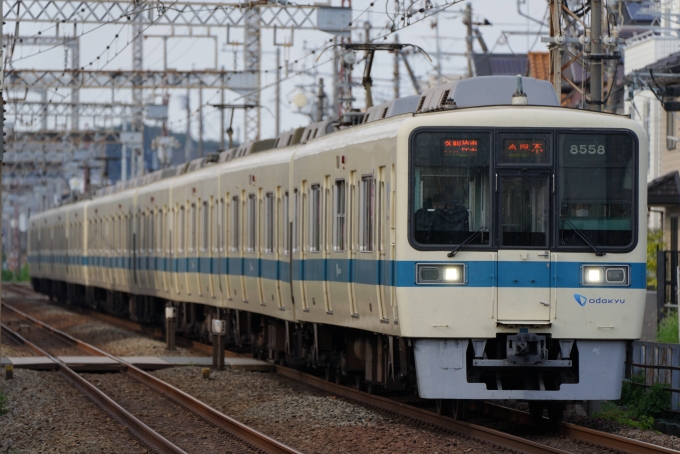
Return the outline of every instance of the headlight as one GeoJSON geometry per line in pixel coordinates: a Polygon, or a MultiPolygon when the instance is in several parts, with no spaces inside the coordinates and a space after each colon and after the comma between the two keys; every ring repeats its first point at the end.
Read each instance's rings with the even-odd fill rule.
{"type": "Polygon", "coordinates": [[[584,282],[587,284],[591,284],[602,283],[604,279],[604,272],[602,268],[596,267],[585,267],[585,277],[584,282]]]}
{"type": "Polygon", "coordinates": [[[466,264],[417,264],[416,275],[418,285],[419,284],[466,284],[466,264]]]}
{"type": "Polygon", "coordinates": [[[582,265],[582,285],[617,286],[628,286],[630,281],[630,267],[627,265],[582,265]]]}

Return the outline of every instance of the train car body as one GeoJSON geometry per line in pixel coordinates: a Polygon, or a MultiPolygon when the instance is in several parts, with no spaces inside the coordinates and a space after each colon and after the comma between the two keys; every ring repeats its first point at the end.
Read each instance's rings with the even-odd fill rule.
{"type": "Polygon", "coordinates": [[[233,149],[214,165],[38,214],[30,220],[30,272],[37,289],[62,299],[61,285],[79,285],[76,298],[95,306],[104,297],[116,302],[121,314],[151,322],[162,320],[163,305],[179,307],[181,328],[204,336],[213,317],[228,319],[230,341],[276,361],[326,368],[329,376],[391,388],[416,387],[421,397],[437,399],[520,399],[544,401],[618,399],[628,342],[640,338],[646,287],[646,187],[647,140],[640,125],[622,116],[560,108],[548,82],[525,79],[527,105],[512,105],[516,78],[494,77],[464,80],[430,89],[419,98],[415,111],[402,112],[389,106],[372,109],[369,122],[335,131],[325,122],[307,139],[297,131],[242,156],[233,149]],[[72,218],[85,215],[81,246],[62,241],[61,217],[72,218]]]}

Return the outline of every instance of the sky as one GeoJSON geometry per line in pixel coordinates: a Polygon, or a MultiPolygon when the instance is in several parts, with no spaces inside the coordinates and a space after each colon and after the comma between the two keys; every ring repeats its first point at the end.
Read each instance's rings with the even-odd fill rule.
{"type": "MultiPolygon", "coordinates": [[[[327,94],[331,96],[332,66],[325,62],[332,55],[330,49],[316,59],[332,35],[319,31],[277,30],[277,42],[292,41],[290,46],[276,46],[272,29],[262,29],[261,87],[261,138],[275,136],[275,86],[276,48],[280,48],[283,65],[281,90],[281,130],[307,125],[311,118],[292,104],[293,97],[301,92],[310,99],[315,92],[318,78],[324,78],[327,94]]],[[[540,42],[540,35],[547,35],[549,30],[538,23],[546,20],[546,0],[473,0],[473,22],[489,21],[492,25],[479,28],[490,51],[497,53],[524,53],[528,50],[547,52],[546,44],[540,42]],[[518,9],[532,18],[521,16],[518,9]]],[[[399,30],[396,34],[400,42],[414,44],[424,49],[433,58],[432,63],[422,53],[411,56],[410,61],[418,77],[426,82],[435,74],[437,61],[436,23],[438,21],[442,74],[453,76],[466,74],[467,62],[466,57],[453,55],[465,52],[465,27],[461,20],[465,2],[459,2],[444,11],[399,30]]],[[[227,43],[227,33],[225,28],[195,28],[194,35],[213,35],[209,38],[168,38],[167,67],[181,70],[214,69],[217,49],[217,66],[227,70],[243,70],[243,47],[232,42],[243,42],[242,29],[231,29],[228,34],[232,43],[227,43]]],[[[132,27],[128,24],[100,25],[77,25],[76,32],[80,37],[81,65],[89,69],[131,69],[132,27]]],[[[354,0],[352,4],[353,27],[352,40],[356,42],[364,41],[364,22],[371,22],[371,38],[385,34],[392,23],[387,12],[394,13],[394,0],[377,1],[354,0]]],[[[14,68],[63,69],[69,57],[62,46],[51,49],[16,44],[11,64],[14,68]]],[[[374,81],[374,104],[392,99],[394,91],[393,55],[379,52],[375,58],[372,75],[374,81]]],[[[164,69],[163,36],[173,32],[169,27],[155,26],[145,30],[144,69],[164,69]]],[[[205,140],[219,140],[221,131],[219,110],[206,105],[220,102],[219,91],[206,88],[203,93],[204,135],[205,140]]],[[[169,90],[169,127],[174,133],[186,130],[185,90],[169,90]]],[[[131,101],[131,92],[127,90],[83,90],[79,98],[84,102],[131,101]]],[[[52,24],[20,23],[19,36],[53,36],[56,29],[52,24]]],[[[190,96],[192,137],[198,136],[198,90],[192,90],[190,96]]],[[[406,96],[415,93],[405,68],[401,63],[400,94],[406,96]]],[[[108,126],[121,124],[119,118],[103,119],[81,119],[81,126],[108,126]]],[[[70,98],[68,90],[49,90],[47,100],[67,102],[70,98]]],[[[36,118],[20,118],[14,126],[18,129],[34,129],[40,124],[36,118]]],[[[243,136],[243,114],[237,113],[233,123],[237,140],[243,136]]],[[[145,96],[148,103],[160,103],[164,92],[147,90],[145,96]]],[[[364,108],[363,87],[355,87],[352,92],[356,99],[355,107],[364,108]]],[[[226,91],[225,102],[238,104],[244,102],[237,93],[226,91]]],[[[354,66],[353,79],[359,83],[363,70],[363,61],[354,66]]],[[[38,93],[12,93],[8,96],[40,100],[38,93]]],[[[60,36],[73,36],[72,24],[61,25],[60,36]]],[[[15,22],[7,22],[3,30],[5,35],[15,33],[15,22]]],[[[63,128],[65,119],[50,121],[49,128],[63,128]]],[[[425,8],[427,0],[413,3],[415,9],[425,8]]],[[[442,0],[431,0],[434,7],[445,4],[442,0]]],[[[340,0],[330,0],[330,6],[340,6],[340,0]]],[[[424,14],[416,13],[411,22],[421,19],[424,14]]],[[[475,42],[475,51],[481,52],[479,44],[475,42]]],[[[394,36],[390,35],[386,42],[393,42],[394,36]]],[[[174,34],[183,33],[178,27],[174,34]]]]}

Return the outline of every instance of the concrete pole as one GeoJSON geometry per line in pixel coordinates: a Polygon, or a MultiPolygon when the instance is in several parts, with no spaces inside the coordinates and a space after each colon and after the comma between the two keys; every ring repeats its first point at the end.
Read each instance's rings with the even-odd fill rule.
{"type": "Polygon", "coordinates": [[[473,41],[474,39],[472,25],[472,8],[470,3],[466,4],[464,19],[464,25],[466,25],[466,43],[467,49],[466,53],[467,57],[468,77],[473,77],[473,62],[472,58],[473,52],[473,41]]]}
{"type": "MultiPolygon", "coordinates": [[[[225,149],[225,136],[224,138],[225,130],[225,110],[223,106],[220,110],[220,151],[225,149]]],[[[221,105],[225,105],[224,81],[224,76],[222,76],[221,100],[221,105]]],[[[221,70],[224,72],[224,65],[221,70]]]]}
{"type": "MultiPolygon", "coordinates": [[[[561,100],[562,88],[562,47],[556,43],[552,43],[550,47],[551,78],[558,100],[561,100]]],[[[560,19],[561,17],[561,0],[550,0],[550,13],[551,17],[550,24],[550,37],[555,38],[561,35],[560,19]]]]}
{"type": "MultiPolygon", "coordinates": [[[[275,119],[275,134],[277,137],[280,133],[280,116],[281,86],[280,88],[281,81],[280,58],[280,49],[281,48],[277,47],[276,52],[276,96],[275,119]]],[[[337,71],[337,65],[334,66],[334,71],[337,71]]],[[[334,84],[335,86],[335,79],[334,84]]]]}
{"type": "MultiPolygon", "coordinates": [[[[400,97],[400,79],[399,56],[399,50],[395,49],[394,54],[393,67],[394,89],[394,97],[395,99],[400,97]]],[[[395,33],[394,42],[396,44],[400,43],[398,37],[395,33]]]]}
{"type": "Polygon", "coordinates": [[[198,153],[199,157],[203,157],[204,153],[203,133],[203,90],[199,88],[199,136],[198,153]]]}
{"type": "Polygon", "coordinates": [[[189,162],[191,158],[191,122],[190,99],[190,91],[187,87],[186,100],[186,121],[185,144],[185,162],[189,162]]]}
{"type": "Polygon", "coordinates": [[[322,121],[324,114],[325,98],[326,96],[324,92],[324,79],[319,77],[318,87],[317,102],[317,106],[316,121],[322,121]]]}
{"type": "Polygon", "coordinates": [[[592,8],[591,13],[591,32],[590,36],[591,42],[591,57],[595,56],[595,59],[591,59],[590,86],[590,106],[591,110],[598,111],[602,110],[602,85],[603,81],[602,72],[602,61],[600,58],[602,54],[602,0],[592,0],[591,4],[592,8]]]}

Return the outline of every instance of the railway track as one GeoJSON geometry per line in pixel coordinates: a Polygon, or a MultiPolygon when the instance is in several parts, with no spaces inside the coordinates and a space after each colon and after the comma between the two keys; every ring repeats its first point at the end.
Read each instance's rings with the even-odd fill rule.
{"type": "Polygon", "coordinates": [[[123,391],[112,388],[110,392],[117,395],[115,399],[104,393],[99,388],[69,367],[61,360],[3,323],[1,328],[18,342],[38,355],[48,357],[58,365],[59,370],[69,381],[114,418],[126,426],[134,435],[157,451],[163,453],[186,453],[187,445],[202,452],[209,452],[208,445],[223,451],[242,453],[259,452],[293,454],[297,451],[232,419],[176,388],[126,362],[56,329],[4,303],[4,309],[38,326],[43,330],[90,355],[107,357],[122,364],[127,388],[123,391]],[[149,409],[149,398],[161,399],[161,403],[152,402],[157,408],[149,409]],[[145,415],[146,423],[134,415],[140,412],[145,415]],[[174,405],[172,418],[164,417],[174,405]],[[135,399],[120,398],[126,394],[131,394],[135,399]],[[213,427],[217,427],[221,432],[217,437],[213,427]],[[121,405],[119,400],[124,400],[126,405],[121,405]],[[129,411],[129,406],[137,411],[129,411]]]}
{"type": "MultiPolygon", "coordinates": [[[[343,386],[303,372],[278,365],[275,371],[281,375],[355,402],[383,411],[408,418],[419,424],[435,427],[442,430],[467,436],[521,452],[534,453],[563,453],[570,452],[480,425],[455,420],[428,410],[403,403],[384,397],[366,393],[350,387],[343,386]]],[[[668,453],[680,453],[675,450],[567,423],[553,423],[546,420],[540,424],[553,434],[608,449],[635,454],[668,453]]],[[[478,411],[496,420],[511,421],[519,425],[536,426],[536,422],[528,413],[486,402],[478,411]]],[[[99,314],[106,318],[108,322],[120,327],[140,332],[144,331],[142,326],[132,322],[103,314],[99,314]]],[[[193,347],[206,353],[212,352],[212,348],[208,345],[195,342],[193,347]]],[[[32,293],[31,289],[21,289],[18,293],[25,294],[32,293]]]]}

